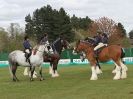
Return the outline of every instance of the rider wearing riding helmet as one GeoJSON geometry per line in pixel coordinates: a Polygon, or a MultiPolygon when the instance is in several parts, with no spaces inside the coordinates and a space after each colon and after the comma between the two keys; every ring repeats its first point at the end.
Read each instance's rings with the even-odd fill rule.
{"type": "Polygon", "coordinates": [[[45,33],[44,34],[41,38],[39,42],[39,44],[44,44],[45,46],[45,43],[48,51],[46,54],[46,56],[49,58],[47,59],[51,61],[51,55],[50,51],[51,47],[48,39],[48,35],[49,34],[45,33]]]}
{"type": "Polygon", "coordinates": [[[23,41],[24,50],[26,59],[27,60],[25,61],[30,63],[29,57],[31,56],[31,52],[32,48],[30,42],[29,41],[29,37],[27,36],[24,37],[24,43],[23,41]]]}
{"type": "Polygon", "coordinates": [[[108,40],[107,34],[106,33],[98,32],[97,36],[95,36],[95,42],[96,40],[95,45],[96,45],[94,49],[94,54],[96,55],[94,55],[97,59],[98,55],[98,54],[97,50],[102,47],[105,46],[107,46],[108,40]]]}
{"type": "Polygon", "coordinates": [[[49,44],[48,38],[48,34],[46,33],[44,33],[44,34],[41,38],[39,43],[42,44],[49,44]]]}

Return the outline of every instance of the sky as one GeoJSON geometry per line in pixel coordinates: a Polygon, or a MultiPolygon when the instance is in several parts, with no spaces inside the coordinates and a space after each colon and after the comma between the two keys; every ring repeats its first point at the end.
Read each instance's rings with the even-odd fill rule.
{"type": "Polygon", "coordinates": [[[38,8],[40,8],[47,5],[51,5],[53,9],[59,9],[62,7],[64,8],[68,15],[72,16],[74,14],[78,17],[84,17],[88,16],[89,18],[94,20],[105,16],[115,21],[116,23],[121,22],[124,26],[127,32],[131,31],[133,28],[133,12],[132,14],[133,6],[133,0],[0,0],[0,27],[4,27],[5,28],[9,27],[10,23],[19,23],[21,27],[24,27],[25,25],[25,16],[29,14],[29,13],[31,14],[38,8]]]}

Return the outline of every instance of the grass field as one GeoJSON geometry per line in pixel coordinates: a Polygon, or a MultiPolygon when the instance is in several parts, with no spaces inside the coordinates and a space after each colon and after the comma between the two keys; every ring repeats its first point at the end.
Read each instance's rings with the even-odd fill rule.
{"type": "Polygon", "coordinates": [[[56,78],[51,78],[51,77],[48,73],[48,68],[43,68],[43,72],[45,79],[44,81],[40,81],[37,79],[34,80],[36,81],[30,82],[28,77],[24,77],[23,74],[23,68],[22,67],[18,68],[17,75],[20,81],[18,82],[12,82],[10,76],[9,72],[7,67],[0,68],[0,99],[133,99],[133,66],[129,65],[128,66],[129,71],[128,72],[128,78],[123,80],[120,80],[116,81],[112,80],[113,76],[111,72],[113,68],[113,65],[106,65],[102,66],[103,72],[104,73],[100,75],[98,80],[96,81],[89,81],[91,73],[90,66],[84,65],[79,65],[75,66],[69,66],[65,67],[59,66],[58,70],[60,74],[60,77],[56,78]]]}

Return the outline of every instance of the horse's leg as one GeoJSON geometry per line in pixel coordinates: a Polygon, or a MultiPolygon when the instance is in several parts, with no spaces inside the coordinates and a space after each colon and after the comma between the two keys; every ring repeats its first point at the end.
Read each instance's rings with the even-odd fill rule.
{"type": "Polygon", "coordinates": [[[120,61],[115,61],[116,69],[116,73],[113,79],[116,80],[120,79],[121,77],[121,70],[120,61]]]}
{"type": "Polygon", "coordinates": [[[26,76],[28,76],[29,72],[29,68],[27,67],[25,67],[23,75],[26,76]]]}
{"type": "Polygon", "coordinates": [[[42,66],[39,67],[40,81],[44,80],[43,76],[42,75],[42,66]]]}
{"type": "Polygon", "coordinates": [[[116,72],[116,64],[112,72],[114,75],[116,72]]]}
{"type": "Polygon", "coordinates": [[[101,67],[98,60],[97,61],[96,66],[96,70],[97,74],[101,74],[102,72],[101,67]]]}
{"type": "Polygon", "coordinates": [[[120,62],[122,69],[122,70],[121,74],[122,72],[121,77],[122,79],[127,78],[127,71],[128,69],[126,65],[120,60],[120,62]]]}
{"type": "Polygon", "coordinates": [[[97,80],[98,79],[96,71],[96,66],[91,66],[92,74],[90,80],[97,80]]]}
{"type": "MultiPolygon", "coordinates": [[[[29,67],[25,67],[23,75],[27,76],[27,74],[30,78],[31,76],[31,66],[29,70],[29,67]]],[[[34,71],[33,76],[33,78],[37,78],[37,74],[36,71],[34,71]]]]}
{"type": "Polygon", "coordinates": [[[31,74],[30,81],[33,81],[33,75],[35,68],[35,66],[32,66],[31,69],[31,74]]]}
{"type": "Polygon", "coordinates": [[[52,74],[53,72],[53,62],[50,62],[49,70],[49,74],[52,74]]]}
{"type": "Polygon", "coordinates": [[[57,71],[57,67],[58,61],[59,60],[53,62],[53,70],[52,77],[58,77],[59,75],[57,71]]]}
{"type": "Polygon", "coordinates": [[[16,74],[17,66],[15,65],[13,66],[12,67],[12,71],[13,77],[13,81],[19,81],[16,76],[16,74]]]}

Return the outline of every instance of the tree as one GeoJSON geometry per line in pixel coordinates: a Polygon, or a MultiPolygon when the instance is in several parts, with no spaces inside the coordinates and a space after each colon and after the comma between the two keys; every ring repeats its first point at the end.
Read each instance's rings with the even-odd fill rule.
{"type": "Polygon", "coordinates": [[[119,34],[123,37],[127,36],[126,35],[126,30],[125,30],[123,25],[119,22],[117,26],[118,26],[118,30],[119,29],[121,34],[119,34]]]}
{"type": "Polygon", "coordinates": [[[68,40],[72,41],[74,37],[74,32],[73,34],[70,22],[70,18],[67,14],[63,8],[59,8],[61,9],[58,11],[54,9],[49,5],[48,5],[46,6],[45,6],[39,9],[37,9],[33,12],[33,16],[32,17],[29,15],[25,17],[26,25],[26,29],[25,29],[27,34],[30,35],[38,37],[36,38],[40,38],[40,36],[42,36],[45,32],[48,33],[49,37],[51,40],[55,40],[62,32],[68,40]],[[70,37],[71,34],[71,39],[70,37]]]}
{"type": "Polygon", "coordinates": [[[133,39],[133,31],[132,29],[129,33],[129,38],[132,39],[133,39]]]}
{"type": "Polygon", "coordinates": [[[1,41],[0,48],[0,52],[3,51],[4,51],[9,48],[8,47],[9,40],[8,33],[3,29],[5,28],[1,28],[0,31],[0,43],[1,41]]]}
{"type": "Polygon", "coordinates": [[[85,18],[83,18],[79,17],[79,18],[74,15],[71,17],[71,22],[72,28],[77,30],[80,29],[87,30],[89,26],[90,23],[91,25],[92,20],[90,18],[89,19],[87,15],[85,18]]]}
{"type": "Polygon", "coordinates": [[[8,30],[9,34],[12,39],[16,39],[16,35],[19,34],[23,33],[22,29],[18,23],[10,23],[10,27],[9,25],[8,30]]]}
{"type": "Polygon", "coordinates": [[[103,18],[100,18],[96,20],[93,22],[92,23],[89,28],[89,34],[88,35],[92,36],[96,35],[96,32],[99,31],[100,31],[107,34],[109,38],[109,43],[112,44],[121,44],[124,37],[126,37],[123,25],[119,23],[120,24],[115,23],[113,20],[106,17],[101,17],[103,18]]]}

